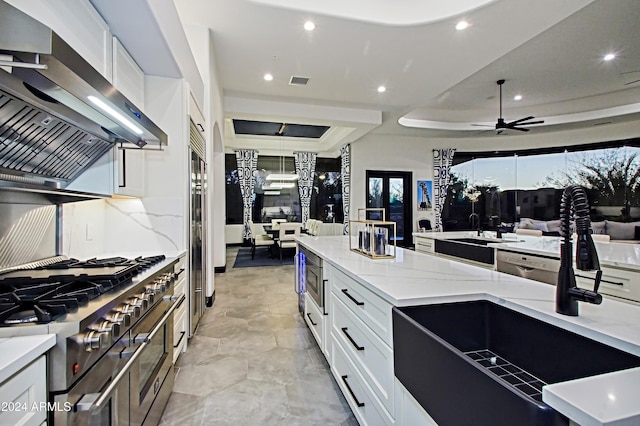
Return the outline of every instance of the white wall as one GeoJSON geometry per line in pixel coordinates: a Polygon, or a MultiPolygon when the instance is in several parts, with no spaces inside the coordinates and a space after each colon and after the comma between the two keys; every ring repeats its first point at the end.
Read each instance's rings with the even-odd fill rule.
{"type": "Polygon", "coordinates": [[[417,211],[417,180],[433,180],[433,159],[432,150],[434,145],[429,143],[427,139],[414,137],[402,137],[382,135],[368,135],[351,144],[351,177],[350,200],[350,215],[352,219],[357,219],[357,209],[366,207],[366,170],[395,171],[412,172],[412,199],[413,223],[419,217],[427,217],[433,222],[433,211],[417,211]]]}
{"type": "Polygon", "coordinates": [[[557,146],[566,146],[627,139],[640,137],[640,121],[634,121],[616,125],[598,126],[586,129],[547,133],[535,133],[513,136],[497,135],[479,138],[432,138],[408,137],[380,134],[369,134],[351,144],[351,167],[350,212],[351,218],[357,218],[357,209],[366,207],[366,170],[408,171],[413,173],[412,191],[413,215],[413,229],[417,228],[415,221],[418,217],[427,217],[434,221],[434,212],[417,211],[417,180],[433,180],[433,161],[432,150],[436,148],[455,148],[459,151],[471,152],[476,151],[511,150],[557,146]]]}

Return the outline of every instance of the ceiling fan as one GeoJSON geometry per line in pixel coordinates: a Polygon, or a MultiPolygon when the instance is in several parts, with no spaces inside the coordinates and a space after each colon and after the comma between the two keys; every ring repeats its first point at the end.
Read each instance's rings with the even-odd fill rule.
{"type": "Polygon", "coordinates": [[[507,129],[511,129],[526,132],[530,130],[530,129],[521,126],[536,124],[540,124],[544,123],[544,120],[532,121],[528,121],[535,118],[534,116],[530,116],[509,122],[505,121],[502,115],[502,86],[505,82],[505,79],[501,79],[496,81],[499,87],[499,117],[495,126],[496,133],[500,134],[507,129]]]}

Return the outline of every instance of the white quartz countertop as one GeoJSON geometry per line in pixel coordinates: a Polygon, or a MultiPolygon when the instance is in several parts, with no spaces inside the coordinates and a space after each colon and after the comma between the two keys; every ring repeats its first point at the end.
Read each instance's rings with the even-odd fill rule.
{"type": "Polygon", "coordinates": [[[5,381],[54,346],[56,341],[56,334],[47,334],[43,335],[38,335],[18,337],[4,338],[0,339],[0,383],[5,381]]]}
{"type": "MultiPolygon", "coordinates": [[[[395,259],[371,259],[349,250],[348,237],[334,237],[306,237],[298,239],[299,244],[303,245],[393,305],[405,306],[484,299],[489,300],[538,319],[633,354],[640,357],[640,307],[606,298],[599,306],[580,302],[580,314],[576,318],[555,313],[555,287],[542,283],[426,254],[399,248],[395,259]]],[[[587,409],[590,402],[583,399],[582,394],[589,393],[591,385],[580,386],[581,392],[562,397],[566,404],[587,409]]],[[[633,390],[636,395],[640,389],[640,381],[633,390]]],[[[565,414],[561,407],[549,404],[565,414]]],[[[621,384],[626,373],[620,373],[621,384]]],[[[639,367],[626,372],[640,371],[639,367]]]]}
{"type": "MultiPolygon", "coordinates": [[[[507,250],[527,254],[555,257],[559,258],[561,237],[541,237],[511,234],[504,234],[503,241],[490,243],[491,246],[497,249],[507,250]]],[[[595,242],[596,248],[601,265],[620,267],[632,270],[636,270],[640,271],[640,244],[624,243],[616,243],[615,240],[610,242],[595,242]]],[[[466,231],[455,231],[453,232],[436,232],[414,233],[414,237],[434,239],[441,239],[462,238],[466,237],[477,238],[476,232],[466,231]]]]}
{"type": "Polygon", "coordinates": [[[582,426],[599,426],[603,425],[618,426],[631,426],[640,424],[640,405],[638,401],[638,391],[640,384],[640,368],[626,370],[554,384],[543,387],[543,400],[549,405],[562,412],[582,426]]]}

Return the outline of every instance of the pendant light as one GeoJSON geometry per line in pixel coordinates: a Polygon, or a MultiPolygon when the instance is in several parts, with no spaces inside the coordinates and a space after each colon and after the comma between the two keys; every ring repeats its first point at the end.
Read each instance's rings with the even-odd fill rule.
{"type": "Polygon", "coordinates": [[[283,135],[286,127],[286,123],[282,123],[277,133],[280,138],[280,145],[281,151],[279,173],[271,173],[266,176],[266,180],[271,182],[269,187],[276,189],[291,188],[295,187],[295,181],[299,179],[298,173],[289,173],[285,172],[284,143],[283,135]]]}

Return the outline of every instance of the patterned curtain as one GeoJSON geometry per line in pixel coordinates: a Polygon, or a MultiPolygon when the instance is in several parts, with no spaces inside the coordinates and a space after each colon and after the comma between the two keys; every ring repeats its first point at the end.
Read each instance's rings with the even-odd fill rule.
{"type": "Polygon", "coordinates": [[[236,155],[238,176],[243,203],[243,222],[244,226],[243,235],[243,239],[249,239],[251,235],[248,221],[251,220],[251,214],[254,196],[255,177],[255,173],[257,169],[258,151],[254,150],[235,150],[236,155]]]}
{"type": "Polygon", "coordinates": [[[455,148],[447,148],[443,149],[433,149],[433,162],[434,176],[433,181],[434,199],[435,221],[434,231],[443,231],[441,214],[443,209],[446,198],[448,185],[450,181],[450,171],[455,151],[455,148]]]}
{"type": "Polygon", "coordinates": [[[301,221],[304,225],[309,218],[310,212],[310,206],[313,188],[316,161],[317,153],[309,152],[294,152],[296,173],[299,175],[298,186],[301,208],[301,221]]]}
{"type": "Polygon", "coordinates": [[[350,143],[341,148],[341,167],[342,189],[342,198],[344,218],[343,225],[343,234],[348,235],[349,215],[350,173],[350,143]]]}

